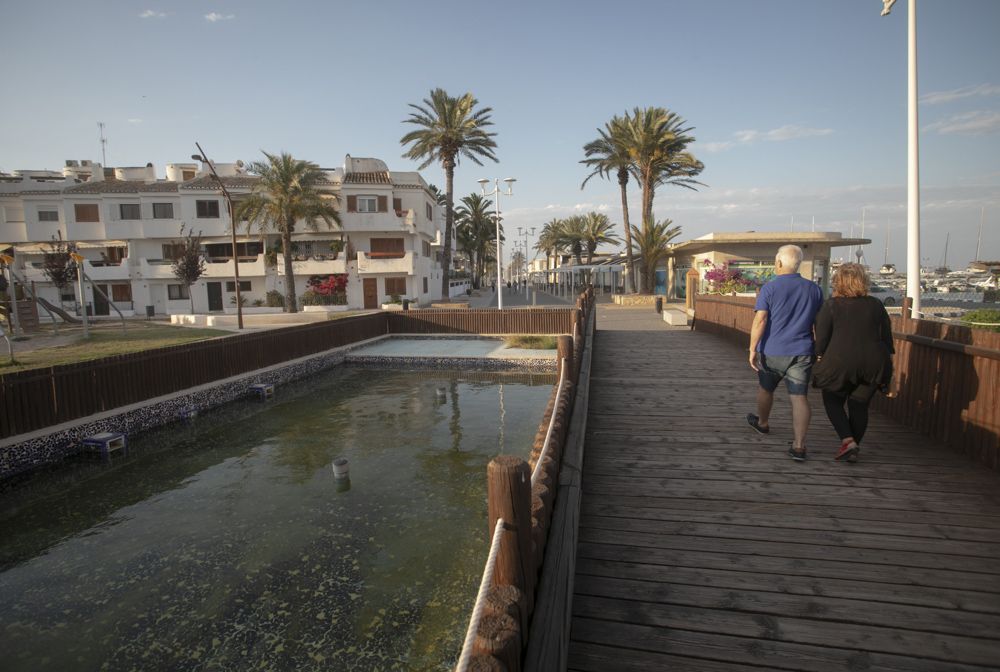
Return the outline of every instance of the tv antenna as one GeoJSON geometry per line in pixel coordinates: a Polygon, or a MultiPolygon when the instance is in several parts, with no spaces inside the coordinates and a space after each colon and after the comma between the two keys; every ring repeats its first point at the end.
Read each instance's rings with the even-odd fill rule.
{"type": "Polygon", "coordinates": [[[107,139],[104,132],[105,128],[105,123],[99,121],[98,125],[100,133],[100,140],[102,155],[102,166],[106,168],[107,164],[106,155],[107,139]]]}

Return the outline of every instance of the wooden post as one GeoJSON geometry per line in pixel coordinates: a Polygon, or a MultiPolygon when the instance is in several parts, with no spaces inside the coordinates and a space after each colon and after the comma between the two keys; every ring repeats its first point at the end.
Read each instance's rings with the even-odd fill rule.
{"type": "Polygon", "coordinates": [[[500,455],[490,461],[488,468],[488,497],[489,531],[494,530],[498,519],[503,517],[505,524],[494,574],[494,585],[515,585],[525,594],[528,614],[532,612],[535,580],[534,565],[531,555],[531,472],[527,462],[520,458],[508,455],[500,455]]]}
{"type": "Polygon", "coordinates": [[[480,622],[474,645],[474,653],[479,654],[486,654],[494,656],[511,672],[519,672],[521,668],[521,642],[522,636],[518,621],[506,614],[492,614],[484,616],[480,622]]]}
{"type": "Polygon", "coordinates": [[[481,654],[471,658],[468,668],[469,672],[507,672],[507,668],[498,660],[492,656],[485,654],[481,654]]]}
{"type": "Polygon", "coordinates": [[[693,267],[689,269],[686,275],[686,295],[685,304],[687,309],[695,309],[695,296],[697,288],[697,284],[700,278],[700,273],[693,267]]]}
{"type": "Polygon", "coordinates": [[[911,333],[911,324],[912,298],[907,296],[903,298],[902,304],[901,323],[904,333],[911,333]]]}
{"type": "Polygon", "coordinates": [[[560,335],[557,339],[557,360],[562,367],[562,360],[568,360],[567,370],[567,374],[570,380],[575,380],[574,369],[574,346],[572,336],[564,335],[560,335]]]}

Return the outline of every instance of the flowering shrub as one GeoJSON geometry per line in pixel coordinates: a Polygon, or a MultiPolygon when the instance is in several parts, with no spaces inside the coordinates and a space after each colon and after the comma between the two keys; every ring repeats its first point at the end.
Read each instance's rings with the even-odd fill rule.
{"type": "Polygon", "coordinates": [[[348,281],[348,274],[332,274],[328,276],[312,276],[307,283],[308,287],[301,297],[303,305],[347,305],[346,289],[348,281]]]}
{"type": "Polygon", "coordinates": [[[711,262],[706,260],[703,265],[709,267],[704,276],[709,285],[709,292],[727,295],[742,292],[748,292],[753,291],[763,284],[759,279],[745,275],[742,270],[729,268],[727,264],[716,266],[711,262]]]}

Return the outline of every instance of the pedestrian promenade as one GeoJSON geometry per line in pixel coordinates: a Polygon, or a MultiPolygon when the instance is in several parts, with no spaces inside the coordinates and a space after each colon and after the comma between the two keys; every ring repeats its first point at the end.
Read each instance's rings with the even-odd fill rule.
{"type": "Polygon", "coordinates": [[[753,408],[756,380],[742,349],[711,335],[666,326],[652,310],[603,305],[598,308],[584,463],[582,505],[574,591],[569,669],[606,672],[612,670],[778,670],[979,671],[1000,669],[1000,477],[908,429],[874,413],[858,465],[833,462],[837,441],[816,396],[812,396],[813,418],[808,440],[809,462],[795,464],[785,453],[791,439],[790,410],[782,387],[777,396],[769,435],[755,434],[743,419],[753,408]]]}

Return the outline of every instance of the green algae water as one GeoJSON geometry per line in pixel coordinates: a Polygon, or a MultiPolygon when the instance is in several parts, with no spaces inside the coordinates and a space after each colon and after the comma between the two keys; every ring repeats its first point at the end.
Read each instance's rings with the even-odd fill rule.
{"type": "Polygon", "coordinates": [[[487,551],[485,488],[487,462],[500,451],[526,457],[555,379],[548,375],[376,370],[346,367],[277,390],[277,398],[267,403],[241,402],[133,439],[128,456],[107,465],[81,461],[32,478],[0,496],[0,647],[3,670],[447,670],[457,658],[487,551]],[[331,465],[338,456],[350,460],[350,481],[336,480],[331,465]]]}

